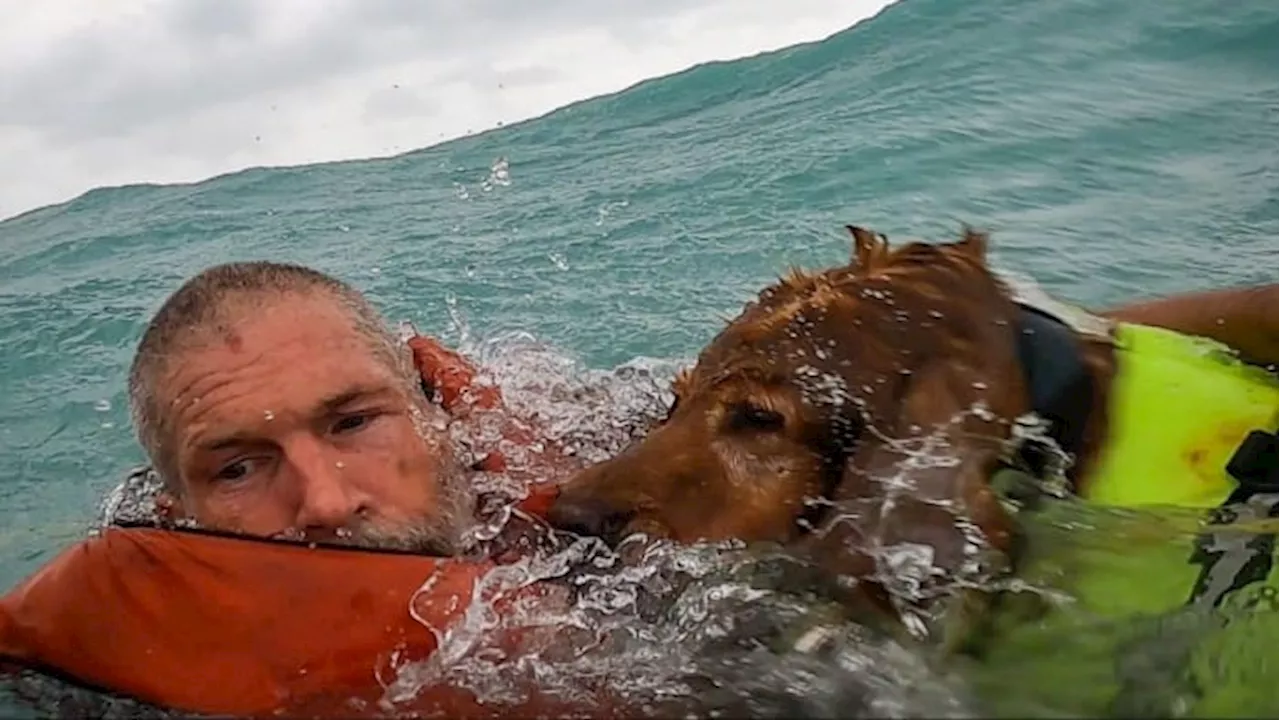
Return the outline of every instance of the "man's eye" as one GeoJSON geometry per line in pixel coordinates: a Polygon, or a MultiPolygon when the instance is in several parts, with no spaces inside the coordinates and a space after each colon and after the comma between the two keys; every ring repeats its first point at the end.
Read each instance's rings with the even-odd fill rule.
{"type": "Polygon", "coordinates": [[[366,426],[373,418],[373,413],[363,413],[345,416],[337,420],[334,424],[332,431],[338,434],[352,432],[366,426]]]}
{"type": "Polygon", "coordinates": [[[255,468],[254,461],[249,459],[245,459],[234,462],[223,467],[214,476],[217,481],[236,481],[241,480],[248,476],[255,468]]]}

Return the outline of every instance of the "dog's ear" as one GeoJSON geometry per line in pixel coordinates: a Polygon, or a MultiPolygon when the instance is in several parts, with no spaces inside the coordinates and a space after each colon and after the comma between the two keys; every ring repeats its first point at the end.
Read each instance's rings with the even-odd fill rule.
{"type": "Polygon", "coordinates": [[[962,238],[955,246],[978,263],[985,264],[989,240],[989,234],[975,229],[965,224],[962,229],[962,238]]]}
{"type": "Polygon", "coordinates": [[[887,237],[865,228],[846,224],[846,229],[852,235],[854,242],[853,260],[858,268],[865,272],[873,271],[890,250],[887,237]]]}

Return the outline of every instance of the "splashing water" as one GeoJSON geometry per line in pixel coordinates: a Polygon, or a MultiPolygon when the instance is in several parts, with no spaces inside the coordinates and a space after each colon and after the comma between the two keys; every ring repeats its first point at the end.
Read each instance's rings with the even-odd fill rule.
{"type": "Polygon", "coordinates": [[[100,505],[98,517],[91,529],[95,531],[110,525],[121,525],[152,522],[156,520],[155,498],[163,487],[157,474],[151,468],[141,468],[133,472],[107,494],[100,505]]]}
{"type": "Polygon", "coordinates": [[[511,179],[509,167],[509,160],[505,157],[499,157],[493,164],[490,169],[488,176],[482,181],[481,186],[483,192],[488,192],[497,187],[503,187],[511,185],[511,179]]]}
{"type": "Polygon", "coordinates": [[[629,716],[855,716],[973,717],[960,688],[937,675],[920,656],[864,625],[839,619],[819,591],[798,592],[796,581],[805,568],[784,556],[727,545],[677,546],[664,542],[645,545],[630,562],[593,540],[579,539],[562,551],[500,567],[478,582],[471,602],[452,627],[436,631],[442,646],[429,660],[404,665],[387,689],[386,706],[390,710],[435,687],[465,688],[490,707],[518,707],[545,696],[581,708],[611,707],[629,716]],[[531,602],[508,602],[511,597],[533,586],[552,589],[531,602]],[[809,639],[821,634],[821,647],[809,639]]]}
{"type": "MultiPolygon", "coordinates": [[[[600,462],[616,454],[647,431],[663,417],[673,398],[669,388],[681,362],[640,357],[607,371],[585,368],[578,362],[539,342],[529,333],[513,332],[495,336],[477,343],[465,341],[459,346],[462,351],[477,358],[484,371],[477,379],[477,384],[490,384],[501,388],[505,400],[517,414],[536,422],[543,436],[563,446],[568,453],[589,462],[600,462]]],[[[521,447],[503,447],[519,456],[521,447]]]]}

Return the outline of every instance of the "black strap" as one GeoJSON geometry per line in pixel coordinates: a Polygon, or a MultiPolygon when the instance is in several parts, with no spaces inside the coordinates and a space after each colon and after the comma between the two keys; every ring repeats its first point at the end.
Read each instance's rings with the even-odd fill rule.
{"type": "MultiPolygon", "coordinates": [[[[1280,507],[1280,489],[1277,482],[1277,433],[1254,430],[1243,441],[1227,464],[1226,470],[1239,484],[1222,505],[1210,511],[1207,528],[1198,536],[1189,562],[1202,566],[1187,603],[1217,608],[1230,593],[1266,579],[1272,569],[1276,535],[1232,528],[1232,522],[1276,516],[1280,507]]],[[[1260,584],[1248,604],[1268,603],[1273,611],[1277,599],[1260,584]]]]}
{"type": "Polygon", "coordinates": [[[1224,504],[1231,504],[1245,502],[1254,495],[1265,493],[1278,493],[1277,433],[1254,430],[1245,439],[1228,462],[1226,472],[1240,484],[1224,504]]]}
{"type": "MultiPolygon", "coordinates": [[[[1094,379],[1085,365],[1078,340],[1073,330],[1060,320],[1036,308],[1020,305],[1014,322],[1015,342],[1034,413],[1050,423],[1047,434],[1061,451],[1077,456],[1082,448],[1086,424],[1093,405],[1094,379]]],[[[1020,459],[1034,475],[1043,476],[1047,468],[1050,450],[1034,443],[1026,443],[1019,451],[1020,459]]]]}

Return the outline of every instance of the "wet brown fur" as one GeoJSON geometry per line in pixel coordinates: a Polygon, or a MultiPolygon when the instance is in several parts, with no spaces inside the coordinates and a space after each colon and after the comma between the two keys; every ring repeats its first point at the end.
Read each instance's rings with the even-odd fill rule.
{"type": "MultiPolygon", "coordinates": [[[[619,456],[589,468],[566,484],[550,516],[554,524],[616,538],[637,531],[684,541],[730,539],[780,541],[813,553],[831,568],[863,578],[877,574],[876,562],[864,551],[869,537],[884,546],[909,541],[932,548],[935,564],[951,573],[972,562],[975,533],[997,559],[1008,554],[1013,526],[987,483],[1000,458],[1011,421],[1030,409],[1013,336],[1015,307],[1006,288],[986,265],[987,235],[966,228],[960,241],[941,244],[910,243],[891,250],[886,237],[849,225],[855,243],[850,264],[812,273],[793,270],[762,292],[708,344],[693,366],[674,380],[675,403],[666,421],[619,456]],[[953,465],[911,466],[912,451],[941,440],[958,460],[953,465]],[[910,491],[897,495],[883,478],[897,475],[911,480],[910,491]],[[968,412],[975,403],[983,403],[990,414],[968,412]]],[[[1080,342],[1100,389],[1094,407],[1103,409],[1111,365],[1107,346],[1080,342]]],[[[1106,417],[1095,412],[1075,472],[1086,471],[1103,435],[1106,417]]]]}

